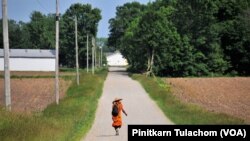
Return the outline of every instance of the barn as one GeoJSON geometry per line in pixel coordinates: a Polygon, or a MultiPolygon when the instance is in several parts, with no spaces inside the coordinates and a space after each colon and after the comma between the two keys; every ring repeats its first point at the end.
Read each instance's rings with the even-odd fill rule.
{"type": "Polygon", "coordinates": [[[108,66],[127,66],[128,64],[127,60],[124,58],[120,52],[116,51],[117,52],[107,54],[106,57],[107,55],[107,62],[108,66]]]}
{"type": "MultiPolygon", "coordinates": [[[[10,71],[55,71],[55,64],[56,60],[55,59],[56,55],[55,54],[55,50],[34,49],[33,49],[10,49],[10,57],[9,61],[10,65],[10,71]]],[[[0,49],[0,71],[3,71],[4,69],[4,50],[2,49],[0,49]]]]}

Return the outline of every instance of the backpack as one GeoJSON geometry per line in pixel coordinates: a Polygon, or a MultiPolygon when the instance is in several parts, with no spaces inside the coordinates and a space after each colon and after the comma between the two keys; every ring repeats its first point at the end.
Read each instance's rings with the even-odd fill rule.
{"type": "Polygon", "coordinates": [[[112,109],[112,116],[118,116],[119,110],[118,112],[118,107],[115,103],[112,109]]]}

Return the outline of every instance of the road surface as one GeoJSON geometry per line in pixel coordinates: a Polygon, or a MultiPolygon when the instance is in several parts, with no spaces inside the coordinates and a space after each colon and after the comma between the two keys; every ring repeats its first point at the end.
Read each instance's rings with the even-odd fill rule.
{"type": "Polygon", "coordinates": [[[131,79],[128,75],[124,68],[113,67],[109,68],[109,72],[106,80],[104,84],[103,93],[99,101],[99,104],[96,113],[96,117],[93,125],[91,129],[87,134],[85,138],[82,139],[82,141],[127,141],[127,125],[130,124],[173,124],[163,113],[152,99],[148,95],[143,88],[138,82],[131,79]],[[123,117],[123,125],[119,132],[120,132],[120,136],[115,136],[115,131],[112,125],[112,119],[111,115],[112,101],[116,98],[114,97],[123,98],[122,102],[125,110],[128,114],[127,118],[123,113],[122,119],[123,117]]]}

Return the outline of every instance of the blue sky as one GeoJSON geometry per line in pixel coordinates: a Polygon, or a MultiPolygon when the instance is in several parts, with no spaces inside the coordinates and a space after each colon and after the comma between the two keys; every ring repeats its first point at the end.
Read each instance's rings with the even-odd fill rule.
{"type": "MultiPolygon", "coordinates": [[[[116,7],[119,6],[123,5],[125,3],[130,2],[137,1],[144,4],[154,1],[155,0],[59,0],[60,9],[59,7],[59,9],[60,13],[64,13],[70,6],[71,4],[76,3],[88,3],[92,5],[93,7],[101,9],[102,13],[102,19],[99,23],[97,36],[100,37],[108,37],[109,31],[108,26],[109,28],[108,20],[111,18],[115,17],[116,7]]],[[[9,19],[13,19],[17,21],[21,21],[28,22],[30,19],[30,15],[32,11],[39,11],[45,14],[51,13],[55,13],[55,11],[56,3],[55,5],[56,0],[7,0],[8,10],[8,17],[9,19]]],[[[0,7],[0,14],[2,18],[2,7],[0,7]]]]}

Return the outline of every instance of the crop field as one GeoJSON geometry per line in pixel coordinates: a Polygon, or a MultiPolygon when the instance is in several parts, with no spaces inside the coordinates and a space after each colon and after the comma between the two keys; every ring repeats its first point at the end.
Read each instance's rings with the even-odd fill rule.
{"type": "Polygon", "coordinates": [[[229,114],[230,115],[243,119],[248,123],[250,123],[250,78],[246,77],[220,77],[218,78],[165,78],[166,82],[171,85],[171,89],[172,93],[182,100],[182,101],[199,105],[211,111],[229,114]]]}
{"type": "MultiPolygon", "coordinates": [[[[10,74],[15,78],[11,78],[11,95],[12,111],[17,112],[23,112],[27,113],[36,112],[42,111],[45,108],[50,104],[55,101],[55,80],[53,77],[54,73],[50,72],[15,72],[10,74]]],[[[71,82],[64,79],[60,79],[60,98],[64,97],[68,88],[69,87],[71,82]]],[[[4,106],[4,79],[0,77],[0,105],[4,106]]],[[[65,75],[68,75],[68,71],[67,74],[65,75]]]]}

